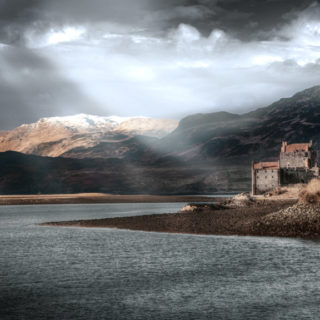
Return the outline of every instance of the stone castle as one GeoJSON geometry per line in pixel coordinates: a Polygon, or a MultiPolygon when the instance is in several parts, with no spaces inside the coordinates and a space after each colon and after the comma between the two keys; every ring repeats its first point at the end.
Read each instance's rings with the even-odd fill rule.
{"type": "Polygon", "coordinates": [[[279,161],[273,162],[252,162],[252,194],[254,195],[263,194],[272,190],[277,187],[286,185],[309,182],[313,177],[319,177],[319,169],[317,163],[317,152],[312,147],[312,140],[308,143],[302,143],[288,144],[287,142],[283,142],[282,144],[279,161]]]}

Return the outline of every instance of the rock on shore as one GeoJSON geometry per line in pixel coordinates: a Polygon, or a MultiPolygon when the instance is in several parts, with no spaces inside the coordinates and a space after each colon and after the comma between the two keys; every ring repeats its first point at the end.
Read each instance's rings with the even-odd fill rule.
{"type": "Polygon", "coordinates": [[[297,204],[267,215],[252,222],[247,223],[247,232],[251,234],[260,235],[276,236],[295,237],[320,237],[320,203],[313,204],[301,203],[297,203],[297,204]]]}

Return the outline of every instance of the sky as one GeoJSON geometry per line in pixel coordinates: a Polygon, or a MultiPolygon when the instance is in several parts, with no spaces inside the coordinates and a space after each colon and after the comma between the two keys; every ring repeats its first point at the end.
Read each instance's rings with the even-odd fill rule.
{"type": "Polygon", "coordinates": [[[318,1],[308,0],[99,0],[0,0],[0,103],[1,107],[0,130],[11,129],[23,123],[31,123],[42,117],[70,115],[80,113],[100,115],[141,116],[179,119],[187,115],[203,112],[227,111],[241,113],[267,105],[283,97],[288,97],[296,92],[320,83],[320,5],[318,1]]]}

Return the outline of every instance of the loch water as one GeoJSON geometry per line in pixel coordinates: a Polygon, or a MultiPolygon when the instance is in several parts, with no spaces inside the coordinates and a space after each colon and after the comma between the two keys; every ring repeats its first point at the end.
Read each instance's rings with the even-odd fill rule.
{"type": "Polygon", "coordinates": [[[40,222],[99,218],[177,212],[184,204],[179,203],[163,204],[117,204],[71,205],[0,206],[0,320],[11,319],[149,319],[162,320],[179,319],[238,319],[242,320],[257,319],[320,319],[320,243],[310,240],[257,237],[233,237],[155,233],[110,229],[61,228],[36,226],[40,222]]]}

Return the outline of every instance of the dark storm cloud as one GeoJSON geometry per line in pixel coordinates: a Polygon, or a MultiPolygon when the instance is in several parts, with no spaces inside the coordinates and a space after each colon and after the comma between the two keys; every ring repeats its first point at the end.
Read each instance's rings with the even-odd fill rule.
{"type": "Polygon", "coordinates": [[[228,29],[240,38],[247,40],[254,38],[265,39],[274,36],[274,30],[281,27],[284,24],[288,22],[288,19],[293,19],[297,16],[295,14],[304,10],[313,3],[316,1],[312,0],[267,0],[263,1],[259,0],[248,0],[244,1],[240,0],[220,0],[218,3],[219,7],[224,11],[223,17],[219,22],[220,26],[226,25],[228,29]]]}
{"type": "Polygon", "coordinates": [[[37,6],[42,2],[39,0],[0,0],[0,18],[1,20],[14,22],[19,21],[21,22],[31,20],[34,15],[37,10],[36,11],[37,6]]]}
{"type": "Polygon", "coordinates": [[[58,1],[52,1],[48,8],[60,15],[62,12],[65,19],[75,19],[81,22],[88,20],[107,20],[149,28],[153,31],[161,31],[172,28],[176,28],[180,23],[191,24],[207,36],[214,28],[219,28],[243,40],[250,40],[258,38],[263,39],[274,35],[272,31],[295,17],[295,13],[298,13],[305,9],[312,4],[315,0],[268,0],[264,1],[258,0],[164,0],[160,1],[156,0],[120,0],[116,1],[112,0],[95,0],[91,1],[83,0],[62,0],[58,1]]]}
{"type": "Polygon", "coordinates": [[[295,13],[303,10],[315,1],[313,0],[193,0],[116,0],[54,0],[0,0],[0,21],[2,28],[0,35],[5,42],[21,41],[24,28],[31,25],[35,28],[41,29],[48,26],[61,23],[79,23],[102,22],[108,21],[148,29],[154,33],[176,27],[181,23],[191,24],[204,34],[209,34],[214,28],[219,28],[241,39],[247,40],[259,38],[266,38],[273,35],[272,30],[286,23],[288,19],[293,18],[295,13]]]}
{"type": "Polygon", "coordinates": [[[0,107],[1,111],[0,126],[0,130],[10,129],[23,123],[27,123],[36,121],[41,117],[67,114],[84,111],[90,107],[94,113],[99,114],[101,110],[81,92],[78,89],[75,85],[61,77],[52,64],[45,58],[27,49],[8,47],[0,47],[0,107]]]}
{"type": "Polygon", "coordinates": [[[23,31],[24,27],[35,21],[39,18],[38,13],[37,7],[41,1],[39,0],[0,0],[0,42],[11,43],[20,43],[23,39],[23,31]]]}

